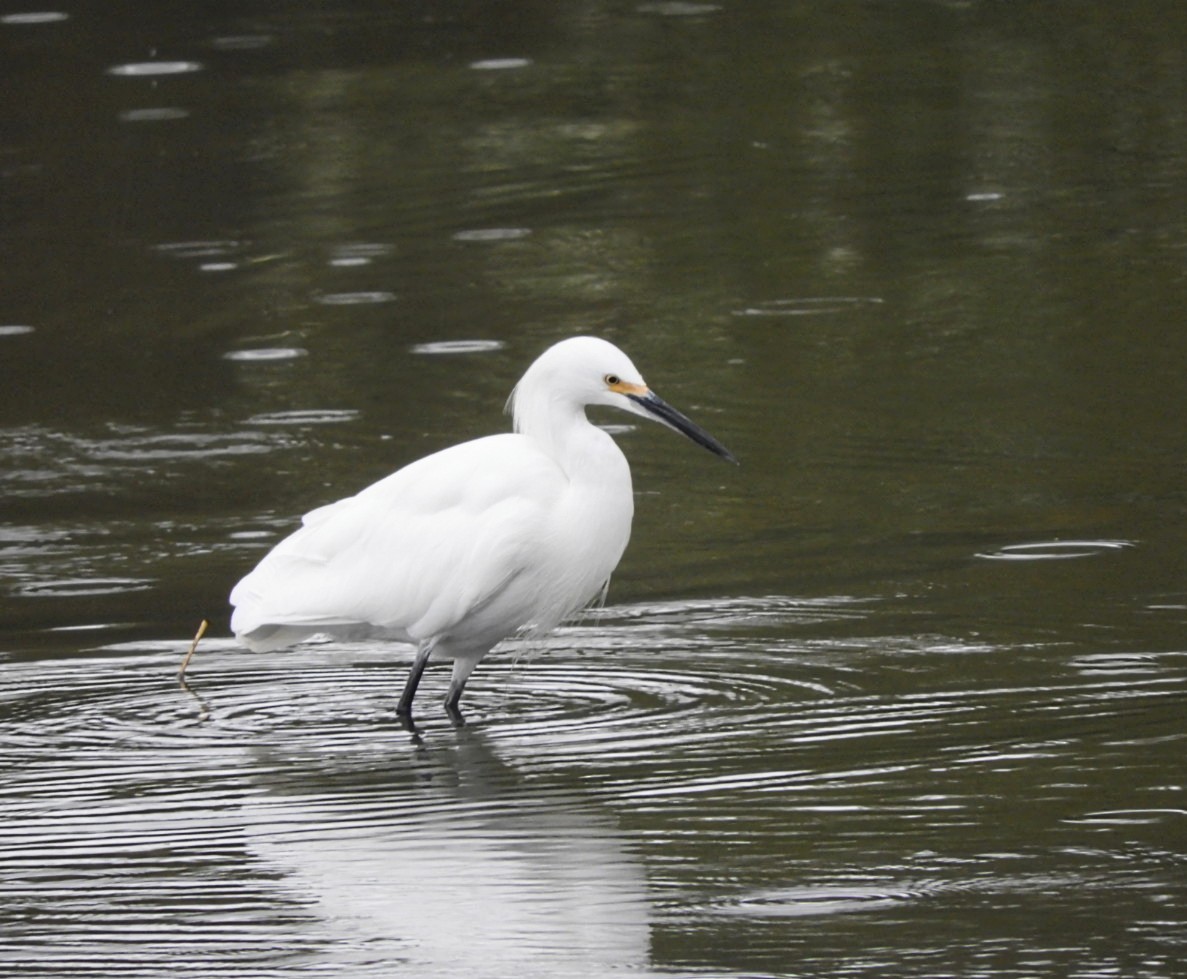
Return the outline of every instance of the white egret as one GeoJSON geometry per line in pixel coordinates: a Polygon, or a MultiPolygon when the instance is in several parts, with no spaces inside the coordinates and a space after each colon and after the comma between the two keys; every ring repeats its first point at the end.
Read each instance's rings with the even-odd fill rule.
{"type": "Polygon", "coordinates": [[[574,337],[555,344],[538,357],[515,387],[508,402],[515,432],[488,436],[447,448],[410,464],[352,496],[306,514],[299,529],[274,547],[231,592],[232,629],[239,640],[256,651],[284,647],[316,633],[345,638],[393,638],[419,647],[396,712],[408,719],[421,676],[430,659],[454,661],[445,704],[454,717],[469,673],[497,642],[519,632],[543,633],[594,599],[606,586],[628,543],[633,515],[632,481],[627,461],[612,437],[586,420],[585,407],[605,404],[661,422],[730,462],[737,460],[714,438],[651,391],[626,355],[611,343],[592,337],[574,337]]]}

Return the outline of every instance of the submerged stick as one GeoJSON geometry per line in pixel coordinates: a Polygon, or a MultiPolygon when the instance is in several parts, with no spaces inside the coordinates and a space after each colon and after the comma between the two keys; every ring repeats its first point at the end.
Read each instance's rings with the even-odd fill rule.
{"type": "Polygon", "coordinates": [[[194,654],[201,639],[207,630],[209,624],[207,620],[203,619],[198,628],[187,653],[182,662],[179,672],[179,678],[184,684],[185,673],[191,659],[194,654]]]}

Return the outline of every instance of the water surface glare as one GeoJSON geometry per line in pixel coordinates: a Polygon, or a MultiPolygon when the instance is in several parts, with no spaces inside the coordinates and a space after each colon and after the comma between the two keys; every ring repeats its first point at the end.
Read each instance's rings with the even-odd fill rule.
{"type": "Polygon", "coordinates": [[[159,122],[179,120],[188,117],[190,111],[177,107],[160,107],[129,110],[124,111],[119,114],[120,121],[136,123],[145,122],[159,122]]]}
{"type": "Polygon", "coordinates": [[[244,363],[282,361],[291,360],[308,355],[308,351],[303,348],[287,347],[267,347],[231,351],[223,355],[225,359],[244,363]]]}
{"type": "Polygon", "coordinates": [[[502,341],[475,339],[471,340],[437,341],[413,345],[411,353],[422,355],[450,355],[491,352],[502,349],[505,345],[502,341]]]}
{"type": "Polygon", "coordinates": [[[182,74],[200,71],[204,68],[202,62],[192,61],[153,61],[122,64],[114,66],[108,69],[108,73],[115,76],[132,77],[149,77],[182,74]]]}
{"type": "Polygon", "coordinates": [[[36,25],[62,22],[70,18],[68,13],[56,11],[34,11],[30,12],[15,13],[0,16],[0,23],[11,25],[36,25]]]}

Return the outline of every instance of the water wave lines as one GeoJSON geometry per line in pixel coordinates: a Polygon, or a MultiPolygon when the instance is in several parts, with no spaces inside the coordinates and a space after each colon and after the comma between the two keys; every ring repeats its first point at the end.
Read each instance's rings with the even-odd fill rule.
{"type": "Polygon", "coordinates": [[[452,235],[453,239],[462,242],[474,242],[483,243],[521,240],[531,235],[531,229],[527,228],[513,227],[509,228],[482,228],[459,230],[452,235]]]}
{"type": "Polygon", "coordinates": [[[872,601],[848,596],[801,597],[777,595],[764,595],[646,603],[587,610],[582,618],[598,624],[642,622],[659,628],[674,627],[678,633],[686,635],[709,629],[770,626],[779,627],[861,618],[869,614],[872,601]]]}
{"type": "MultiPolygon", "coordinates": [[[[900,875],[879,880],[857,872],[841,873],[830,879],[744,892],[728,900],[696,910],[700,914],[759,919],[791,918],[903,911],[908,904],[926,903],[936,907],[947,903],[991,896],[1034,897],[1087,886],[1110,886],[1108,876],[1095,868],[1086,873],[1066,869],[1041,871],[1034,869],[1035,859],[1022,854],[998,854],[1015,865],[1013,872],[988,874],[955,881],[942,867],[943,861],[933,852],[924,851],[913,855],[905,865],[899,868],[900,875]]],[[[981,859],[962,863],[962,870],[969,870],[969,864],[985,866],[991,861],[981,859]]],[[[1129,884],[1140,887],[1137,875],[1129,884]]]]}
{"type": "Polygon", "coordinates": [[[979,558],[998,561],[1030,561],[1065,560],[1096,556],[1134,547],[1136,542],[1128,540],[1115,540],[1111,539],[1093,540],[1054,540],[1006,545],[993,552],[983,552],[975,555],[979,558]]]}
{"type": "Polygon", "coordinates": [[[0,490],[8,501],[21,498],[44,502],[48,496],[75,496],[84,493],[106,496],[122,493],[143,483],[142,473],[151,468],[156,479],[178,474],[191,466],[204,469],[228,459],[275,451],[276,439],[249,431],[215,431],[194,427],[165,432],[128,426],[109,425],[97,433],[85,434],[35,426],[5,430],[0,441],[0,490]]]}
{"type": "Polygon", "coordinates": [[[360,413],[357,409],[293,409],[252,415],[244,424],[255,426],[295,426],[300,427],[348,422],[356,419],[360,413]]]}
{"type": "Polygon", "coordinates": [[[535,644],[507,643],[472,677],[464,727],[454,727],[440,705],[449,671],[432,666],[421,687],[415,731],[401,726],[393,711],[413,650],[400,644],[322,642],[256,655],[219,636],[202,641],[183,689],[175,676],[186,642],[126,641],[66,657],[0,659],[0,888],[0,956],[36,973],[158,975],[176,960],[201,962],[201,975],[287,975],[312,969],[368,975],[651,976],[656,951],[674,934],[729,934],[753,951],[784,955],[794,922],[906,924],[938,912],[1039,908],[1046,899],[1114,904],[1168,894],[1186,864],[1166,839],[1183,825],[1178,787],[1165,778],[1185,746],[1180,710],[1187,687],[1181,656],[1116,658],[1101,672],[1034,654],[1033,683],[1019,682],[1028,661],[1009,649],[1014,681],[994,684],[967,670],[925,670],[969,651],[951,636],[852,636],[877,624],[878,603],[771,596],[607,607],[535,644]],[[814,628],[845,625],[847,637],[830,641],[814,628]],[[466,942],[457,942],[458,914],[467,920],[466,942]]]}
{"type": "Polygon", "coordinates": [[[782,918],[885,910],[901,902],[913,899],[916,895],[909,890],[897,889],[890,883],[882,887],[869,884],[857,884],[848,887],[834,883],[813,886],[803,885],[748,894],[714,909],[718,913],[754,917],[782,918]]]}
{"type": "Polygon", "coordinates": [[[831,315],[845,312],[861,310],[882,305],[885,301],[879,297],[851,296],[830,296],[826,297],[808,297],[777,299],[761,302],[754,305],[733,311],[733,315],[739,317],[789,317],[831,315]]]}
{"type": "MultiPolygon", "coordinates": [[[[174,121],[187,118],[190,114],[188,110],[180,107],[166,106],[124,110],[118,114],[118,118],[121,122],[134,123],[145,123],[174,121]]],[[[235,267],[233,263],[218,263],[221,270],[227,270],[235,267]]],[[[212,268],[215,263],[207,267],[212,268]]]]}
{"type": "Polygon", "coordinates": [[[269,347],[265,348],[249,348],[230,351],[222,355],[224,359],[241,363],[268,363],[292,360],[307,356],[309,351],[304,348],[294,347],[269,347]]]}
{"type": "Polygon", "coordinates": [[[451,355],[492,352],[502,349],[504,345],[503,341],[482,339],[466,340],[441,341],[416,344],[411,347],[411,352],[420,355],[451,355]]]}
{"type": "MultiPolygon", "coordinates": [[[[250,268],[273,262],[286,256],[278,253],[262,254],[251,254],[252,242],[230,239],[196,239],[158,243],[152,246],[152,251],[159,255],[181,262],[193,263],[198,271],[204,273],[218,273],[250,268]]],[[[120,120],[127,122],[158,122],[186,118],[189,114],[188,110],[167,106],[128,110],[120,114],[120,120]]]]}
{"type": "Polygon", "coordinates": [[[370,291],[359,291],[332,293],[321,293],[314,296],[314,302],[324,306],[350,307],[352,306],[382,304],[394,302],[397,298],[394,293],[382,290],[374,290],[370,291]]]}
{"type": "MultiPolygon", "coordinates": [[[[1018,743],[972,749],[962,763],[1032,751],[1046,740],[1027,726],[1052,714],[1089,724],[1116,715],[1133,697],[1141,701],[1178,689],[1173,658],[1132,658],[1086,680],[1081,660],[1071,662],[1072,679],[1039,687],[884,693],[870,691],[869,671],[878,668],[867,647],[893,646],[895,663],[910,650],[919,658],[959,656],[961,643],[929,637],[857,643],[765,635],[768,630],[838,616],[863,615],[863,605],[839,599],[808,602],[779,598],[616,607],[590,613],[587,620],[539,641],[508,644],[485,661],[473,680],[468,705],[471,723],[496,728],[500,742],[529,743],[551,764],[569,753],[581,764],[591,747],[601,745],[597,763],[663,748],[692,760],[702,748],[716,757],[750,728],[801,747],[897,736],[967,742],[968,734],[993,719],[993,703],[1010,700],[1010,725],[1018,743]]],[[[211,703],[207,723],[273,737],[351,740],[355,728],[392,723],[391,706],[411,657],[411,648],[399,644],[308,644],[291,651],[247,657],[229,647],[203,652],[192,676],[194,689],[211,703]]],[[[443,692],[447,671],[434,667],[427,676],[420,722],[435,730],[446,722],[433,701],[443,692]]],[[[686,780],[660,786],[665,791],[694,784],[686,780]]]]}
{"type": "Polygon", "coordinates": [[[20,597],[68,597],[109,595],[148,590],[153,586],[152,580],[131,578],[102,578],[94,577],[69,579],[55,578],[27,582],[13,586],[12,593],[20,597]]]}
{"type": "Polygon", "coordinates": [[[180,661],[172,644],[138,645],[139,655],[110,654],[99,658],[74,658],[48,662],[41,660],[4,663],[0,695],[8,735],[14,740],[33,745],[44,743],[44,729],[52,717],[53,730],[81,749],[100,748],[122,741],[140,741],[145,732],[151,732],[154,744],[167,746],[192,736],[201,721],[186,698],[175,696],[175,672],[180,661]],[[159,648],[156,656],[144,655],[159,648]]]}
{"type": "Polygon", "coordinates": [[[388,716],[371,716],[357,705],[383,687],[368,669],[316,666],[317,657],[297,652],[292,662],[261,664],[217,641],[203,651],[204,692],[177,689],[175,650],[152,644],[133,645],[88,670],[86,660],[8,665],[4,677],[5,736],[0,761],[12,775],[0,789],[0,843],[7,857],[0,872],[6,895],[0,953],[9,961],[88,974],[114,968],[128,975],[153,974],[178,957],[201,956],[207,974],[242,974],[241,969],[276,968],[296,954],[310,967],[349,969],[351,975],[388,975],[393,961],[432,973],[501,976],[600,975],[616,969],[646,970],[649,934],[646,878],[611,819],[586,802],[522,790],[517,772],[503,764],[480,735],[454,731],[448,742],[413,739],[388,716]],[[467,942],[457,943],[456,914],[467,919],[467,942]]]}
{"type": "Polygon", "coordinates": [[[345,268],[366,266],[372,264],[375,260],[385,258],[391,255],[393,247],[390,243],[382,242],[352,242],[338,245],[333,247],[329,263],[332,267],[345,268]]]}

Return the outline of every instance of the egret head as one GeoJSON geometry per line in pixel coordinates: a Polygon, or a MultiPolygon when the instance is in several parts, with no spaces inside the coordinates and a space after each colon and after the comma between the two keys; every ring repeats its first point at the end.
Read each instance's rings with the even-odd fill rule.
{"type": "Polygon", "coordinates": [[[578,336],[557,343],[544,352],[529,368],[513,392],[509,404],[513,411],[517,430],[524,430],[530,401],[538,403],[542,393],[547,391],[550,402],[563,401],[580,408],[590,405],[603,405],[618,408],[660,423],[684,435],[715,454],[736,464],[737,460],[725,447],[702,428],[651,391],[629,358],[613,344],[595,337],[578,336]]]}

